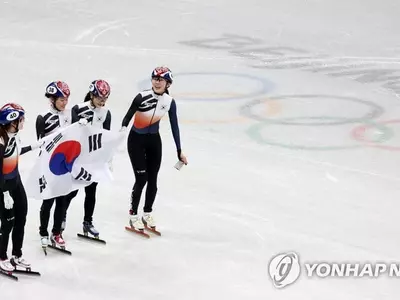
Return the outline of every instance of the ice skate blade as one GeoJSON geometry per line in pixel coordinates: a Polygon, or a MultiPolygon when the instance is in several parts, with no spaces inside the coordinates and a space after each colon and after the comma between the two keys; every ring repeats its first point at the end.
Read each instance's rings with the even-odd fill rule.
{"type": "Polygon", "coordinates": [[[72,254],[72,252],[68,250],[62,248],[56,247],[58,246],[48,245],[48,248],[55,250],[56,250],[65,254],[73,255],[72,254]]]}
{"type": "Polygon", "coordinates": [[[12,273],[20,274],[24,275],[35,276],[41,276],[41,274],[40,273],[36,271],[32,271],[31,268],[27,268],[29,269],[15,269],[12,273]]]}
{"type": "Polygon", "coordinates": [[[146,225],[145,224],[145,229],[148,231],[153,233],[159,236],[161,236],[161,232],[157,231],[155,227],[154,228],[150,227],[149,227],[146,225]]]}
{"type": "Polygon", "coordinates": [[[96,237],[92,237],[88,235],[84,234],[77,233],[77,235],[78,237],[92,241],[98,242],[99,243],[106,244],[106,241],[102,239],[101,240],[98,236],[96,237]]]}
{"type": "Polygon", "coordinates": [[[18,281],[18,277],[12,274],[12,272],[5,271],[0,269],[0,275],[4,276],[12,280],[17,281],[18,281]]]}
{"type": "Polygon", "coordinates": [[[125,229],[128,231],[133,232],[146,238],[150,238],[150,235],[149,235],[143,231],[142,230],[138,230],[134,228],[129,226],[125,226],[125,229]]]}

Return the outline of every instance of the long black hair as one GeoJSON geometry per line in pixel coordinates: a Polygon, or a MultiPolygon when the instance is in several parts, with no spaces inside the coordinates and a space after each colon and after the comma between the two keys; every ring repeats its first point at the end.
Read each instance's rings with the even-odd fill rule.
{"type": "MultiPolygon", "coordinates": [[[[20,119],[17,119],[8,124],[4,125],[0,125],[0,138],[2,138],[4,142],[4,146],[7,147],[7,146],[9,139],[8,133],[7,133],[11,126],[17,126],[17,129],[19,125],[20,119]]],[[[18,133],[18,128],[17,130],[18,133]]]]}
{"type": "Polygon", "coordinates": [[[0,138],[2,138],[4,142],[4,148],[5,146],[6,148],[8,143],[9,137],[7,133],[7,129],[9,125],[1,125],[0,128],[0,138]]]}

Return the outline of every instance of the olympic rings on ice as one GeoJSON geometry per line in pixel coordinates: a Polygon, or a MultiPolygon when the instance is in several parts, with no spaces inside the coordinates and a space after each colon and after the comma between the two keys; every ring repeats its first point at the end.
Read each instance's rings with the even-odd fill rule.
{"type": "Polygon", "coordinates": [[[384,110],[382,107],[374,103],[354,97],[327,95],[312,95],[306,94],[304,95],[285,95],[253,100],[247,103],[240,108],[241,115],[262,122],[272,124],[290,125],[309,126],[325,126],[364,122],[366,120],[377,118],[383,114],[384,110]],[[292,118],[277,118],[271,119],[253,112],[253,108],[266,101],[279,101],[289,99],[289,100],[300,99],[321,99],[329,98],[349,101],[361,104],[369,108],[371,110],[364,115],[359,117],[325,116],[304,116],[292,118]],[[307,120],[312,122],[299,122],[296,120],[307,120]]]}

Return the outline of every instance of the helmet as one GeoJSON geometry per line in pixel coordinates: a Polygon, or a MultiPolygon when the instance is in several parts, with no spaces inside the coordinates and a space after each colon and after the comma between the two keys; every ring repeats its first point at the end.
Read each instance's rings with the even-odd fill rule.
{"type": "Polygon", "coordinates": [[[57,98],[62,97],[69,97],[70,95],[70,90],[68,84],[64,83],[66,82],[58,81],[53,81],[55,82],[51,82],[46,88],[46,91],[45,96],[48,98],[53,97],[57,98]]]}
{"type": "Polygon", "coordinates": [[[151,78],[160,77],[165,79],[165,80],[171,84],[172,84],[173,80],[173,78],[171,70],[167,67],[157,67],[153,70],[151,78]]]}
{"type": "Polygon", "coordinates": [[[24,109],[20,105],[13,103],[8,103],[4,105],[4,106],[0,108],[0,123],[1,125],[5,125],[9,124],[14,121],[24,117],[25,113],[24,109]]]}
{"type": "Polygon", "coordinates": [[[89,92],[95,96],[97,97],[106,98],[110,95],[110,87],[108,83],[104,80],[100,80],[94,80],[89,87],[89,92]]]}

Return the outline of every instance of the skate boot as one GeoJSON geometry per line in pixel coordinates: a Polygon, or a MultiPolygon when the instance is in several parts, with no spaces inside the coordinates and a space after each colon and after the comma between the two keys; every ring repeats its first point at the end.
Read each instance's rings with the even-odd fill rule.
{"type": "Polygon", "coordinates": [[[53,247],[57,247],[62,249],[65,250],[66,246],[65,242],[60,233],[56,235],[52,234],[51,237],[51,242],[53,247]]]}
{"type": "Polygon", "coordinates": [[[5,259],[7,260],[0,260],[0,271],[6,272],[7,273],[14,271],[14,267],[11,263],[9,259],[5,259]]]}
{"type": "Polygon", "coordinates": [[[64,219],[61,225],[61,235],[64,230],[65,230],[66,226],[66,219],[64,219]]]}
{"type": "Polygon", "coordinates": [[[99,238],[99,233],[93,225],[92,222],[86,221],[84,221],[83,224],[83,232],[85,236],[89,236],[87,235],[90,234],[94,236],[95,238],[99,238]]]}
{"type": "Polygon", "coordinates": [[[31,264],[27,262],[24,258],[15,256],[13,256],[10,261],[12,265],[16,268],[17,267],[23,268],[30,271],[31,265],[31,264]]]}
{"type": "Polygon", "coordinates": [[[47,236],[41,236],[40,242],[41,240],[41,246],[43,250],[45,255],[47,255],[47,248],[49,244],[49,237],[47,236]]]}
{"type": "Polygon", "coordinates": [[[47,248],[47,247],[49,243],[49,237],[47,236],[41,236],[41,244],[42,248],[47,248]]]}
{"type": "Polygon", "coordinates": [[[132,214],[129,219],[129,223],[131,227],[137,230],[143,231],[145,227],[142,221],[137,214],[132,214]]]}
{"type": "Polygon", "coordinates": [[[146,226],[153,229],[156,227],[154,219],[151,214],[152,213],[144,213],[142,219],[143,222],[145,226],[146,226]]]}

